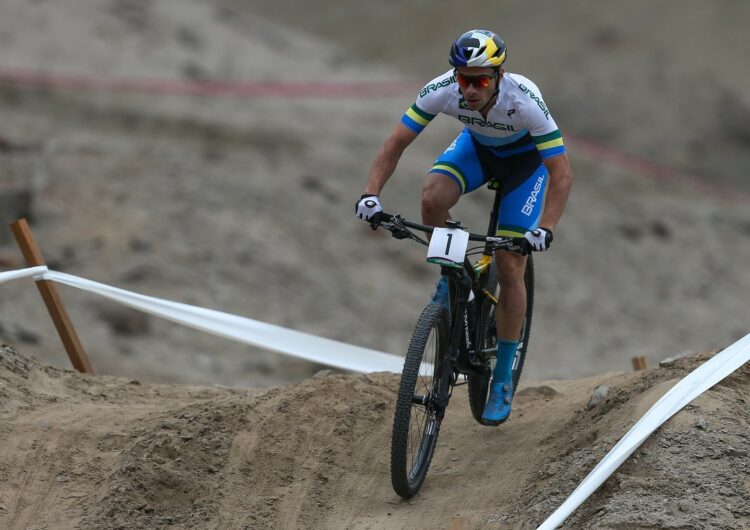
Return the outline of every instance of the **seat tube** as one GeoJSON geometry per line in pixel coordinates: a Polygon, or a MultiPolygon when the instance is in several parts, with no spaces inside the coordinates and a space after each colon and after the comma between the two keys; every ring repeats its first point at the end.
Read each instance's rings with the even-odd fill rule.
{"type": "MultiPolygon", "coordinates": [[[[492,209],[490,213],[490,218],[487,233],[488,236],[494,236],[497,230],[497,225],[499,214],[500,203],[502,198],[500,190],[496,190],[492,209]]],[[[484,255],[491,255],[492,253],[490,249],[490,243],[487,243],[485,247],[484,255]]]]}

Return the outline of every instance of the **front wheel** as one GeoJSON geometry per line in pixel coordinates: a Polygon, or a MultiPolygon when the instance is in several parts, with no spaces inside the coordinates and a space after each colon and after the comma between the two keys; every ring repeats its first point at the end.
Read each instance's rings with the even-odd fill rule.
{"type": "MultiPolygon", "coordinates": [[[[481,418],[487,401],[490,382],[496,359],[495,349],[497,342],[497,335],[495,315],[495,306],[485,299],[483,303],[487,304],[486,310],[482,311],[482,322],[480,323],[484,328],[483,338],[479,358],[488,369],[486,373],[481,375],[469,375],[468,380],[468,390],[470,407],[475,421],[485,425],[481,418]]],[[[527,295],[527,304],[525,317],[521,330],[512,370],[513,389],[517,389],[518,384],[523,367],[527,350],[532,319],[534,298],[534,272],[532,255],[529,253],[524,278],[527,295]]],[[[489,272],[486,285],[495,294],[498,301],[502,295],[497,284],[496,268],[493,262],[489,272]],[[494,287],[494,291],[490,287],[494,287]]]]}
{"type": "Polygon", "coordinates": [[[430,304],[423,311],[414,330],[404,364],[395,412],[392,437],[391,458],[391,475],[393,488],[397,494],[404,498],[410,498],[418,492],[424,480],[434,452],[443,412],[440,402],[446,389],[441,387],[441,364],[448,361],[449,324],[447,311],[440,304],[430,304]]]}

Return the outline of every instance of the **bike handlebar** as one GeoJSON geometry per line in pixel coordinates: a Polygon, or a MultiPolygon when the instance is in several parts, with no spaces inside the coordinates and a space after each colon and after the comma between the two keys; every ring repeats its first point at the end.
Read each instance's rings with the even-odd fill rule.
{"type": "MultiPolygon", "coordinates": [[[[416,230],[426,233],[432,233],[436,227],[413,222],[405,219],[399,215],[389,214],[385,212],[380,212],[380,218],[376,221],[370,223],[374,231],[379,225],[392,233],[393,237],[400,239],[409,238],[428,246],[428,242],[415,235],[410,229],[416,230]]],[[[530,243],[523,237],[493,236],[489,236],[485,234],[478,234],[469,232],[469,240],[490,244],[494,250],[503,249],[519,252],[523,255],[530,253],[532,249],[530,243]]],[[[458,222],[448,221],[448,228],[454,228],[463,229],[458,222]]]]}

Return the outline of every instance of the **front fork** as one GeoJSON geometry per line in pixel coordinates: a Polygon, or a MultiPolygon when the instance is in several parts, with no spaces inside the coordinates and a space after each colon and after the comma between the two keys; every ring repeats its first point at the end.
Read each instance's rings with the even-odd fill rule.
{"type": "Polygon", "coordinates": [[[449,342],[451,348],[446,357],[442,359],[437,371],[438,386],[436,390],[435,401],[436,418],[440,422],[444,416],[454,386],[457,380],[458,372],[454,369],[461,353],[462,335],[466,330],[464,320],[467,308],[467,301],[472,288],[472,280],[468,275],[458,273],[454,270],[443,268],[442,273],[453,277],[453,281],[448,283],[455,292],[450,293],[450,300],[454,302],[450,309],[451,317],[451,334],[449,342]]]}

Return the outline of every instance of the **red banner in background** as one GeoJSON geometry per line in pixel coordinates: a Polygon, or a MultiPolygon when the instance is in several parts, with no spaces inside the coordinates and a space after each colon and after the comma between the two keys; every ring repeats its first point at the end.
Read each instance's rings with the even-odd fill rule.
{"type": "Polygon", "coordinates": [[[417,94],[422,85],[417,82],[405,81],[225,81],[158,80],[113,78],[107,79],[90,76],[71,74],[63,74],[26,70],[0,70],[0,83],[24,87],[61,90],[79,90],[109,92],[126,92],[161,95],[258,97],[295,97],[318,98],[365,97],[388,97],[417,94]]]}
{"type": "MultiPolygon", "coordinates": [[[[415,96],[423,84],[413,81],[215,81],[128,79],[120,78],[105,79],[91,76],[16,69],[0,70],[0,84],[48,90],[79,90],[105,92],[123,92],[160,95],[256,98],[381,98],[415,96]]],[[[713,182],[709,185],[704,178],[678,171],[666,165],[641,157],[630,154],[592,139],[566,133],[565,140],[579,154],[628,171],[662,181],[678,181],[688,183],[704,193],[729,200],[748,200],[747,194],[713,182]]]]}

